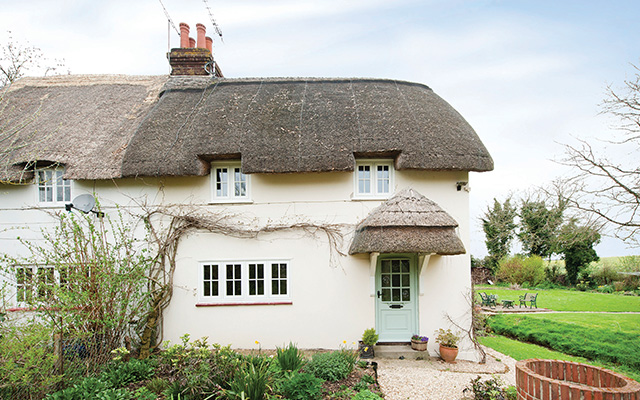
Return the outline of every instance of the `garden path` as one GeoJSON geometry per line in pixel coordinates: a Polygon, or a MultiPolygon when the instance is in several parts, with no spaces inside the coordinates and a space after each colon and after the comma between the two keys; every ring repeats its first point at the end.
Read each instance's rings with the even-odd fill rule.
{"type": "Polygon", "coordinates": [[[470,386],[470,382],[479,375],[485,377],[497,376],[504,381],[505,385],[515,385],[515,363],[514,359],[487,347],[482,346],[487,353],[487,363],[483,364],[467,361],[459,361],[455,364],[448,364],[437,358],[431,358],[427,360],[394,360],[382,359],[378,360],[378,380],[386,400],[456,400],[472,398],[463,393],[464,388],[470,386]]]}

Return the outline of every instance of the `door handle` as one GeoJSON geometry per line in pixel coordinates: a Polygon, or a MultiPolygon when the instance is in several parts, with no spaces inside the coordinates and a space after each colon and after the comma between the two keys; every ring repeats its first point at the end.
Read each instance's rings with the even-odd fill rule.
{"type": "Polygon", "coordinates": [[[381,291],[377,291],[377,296],[379,299],[382,295],[381,291]]]}

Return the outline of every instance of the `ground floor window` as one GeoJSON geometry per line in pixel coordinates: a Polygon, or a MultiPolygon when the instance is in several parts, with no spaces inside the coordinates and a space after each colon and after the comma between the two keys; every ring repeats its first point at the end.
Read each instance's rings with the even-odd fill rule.
{"type": "Polygon", "coordinates": [[[58,279],[58,274],[56,274],[54,268],[50,266],[15,266],[15,272],[16,294],[16,300],[18,304],[25,303],[29,303],[35,301],[43,301],[51,298],[54,286],[58,279]]]}
{"type": "Polygon", "coordinates": [[[288,261],[279,260],[261,261],[238,261],[206,262],[200,263],[200,281],[199,296],[201,301],[205,303],[270,303],[289,299],[289,273],[290,265],[288,261]]]}

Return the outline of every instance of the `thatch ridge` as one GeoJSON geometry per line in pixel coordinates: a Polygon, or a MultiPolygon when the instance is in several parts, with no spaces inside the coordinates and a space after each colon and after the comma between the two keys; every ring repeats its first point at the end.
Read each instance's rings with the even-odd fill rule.
{"type": "Polygon", "coordinates": [[[240,154],[244,173],[270,173],[352,171],[354,167],[354,154],[399,154],[395,164],[398,169],[486,171],[493,169],[493,161],[475,132],[455,110],[425,85],[395,80],[335,78],[297,78],[215,79],[208,77],[172,77],[161,91],[161,98],[134,136],[124,158],[123,176],[205,175],[209,172],[206,162],[228,154],[240,154]]]}
{"type": "Polygon", "coordinates": [[[436,203],[411,188],[405,188],[373,210],[369,214],[356,228],[355,234],[350,247],[349,254],[377,252],[382,253],[392,253],[413,252],[444,255],[465,254],[465,247],[455,231],[459,224],[453,218],[436,203]]]}

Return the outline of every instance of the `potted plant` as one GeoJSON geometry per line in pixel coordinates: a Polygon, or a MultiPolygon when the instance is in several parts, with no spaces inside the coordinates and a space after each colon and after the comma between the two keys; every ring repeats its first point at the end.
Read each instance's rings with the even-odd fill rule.
{"type": "Polygon", "coordinates": [[[441,328],[436,331],[436,342],[439,343],[439,350],[441,358],[445,361],[449,363],[454,363],[456,358],[458,354],[458,343],[461,339],[461,336],[457,333],[452,332],[450,329],[445,330],[441,328]]]}
{"type": "Polygon", "coordinates": [[[411,337],[411,348],[414,350],[421,351],[425,351],[427,348],[427,346],[429,338],[426,336],[422,336],[415,334],[411,337]]]}
{"type": "Polygon", "coordinates": [[[374,348],[373,346],[377,343],[379,336],[374,328],[369,328],[364,331],[361,342],[360,347],[360,358],[374,358],[374,348]]]}

